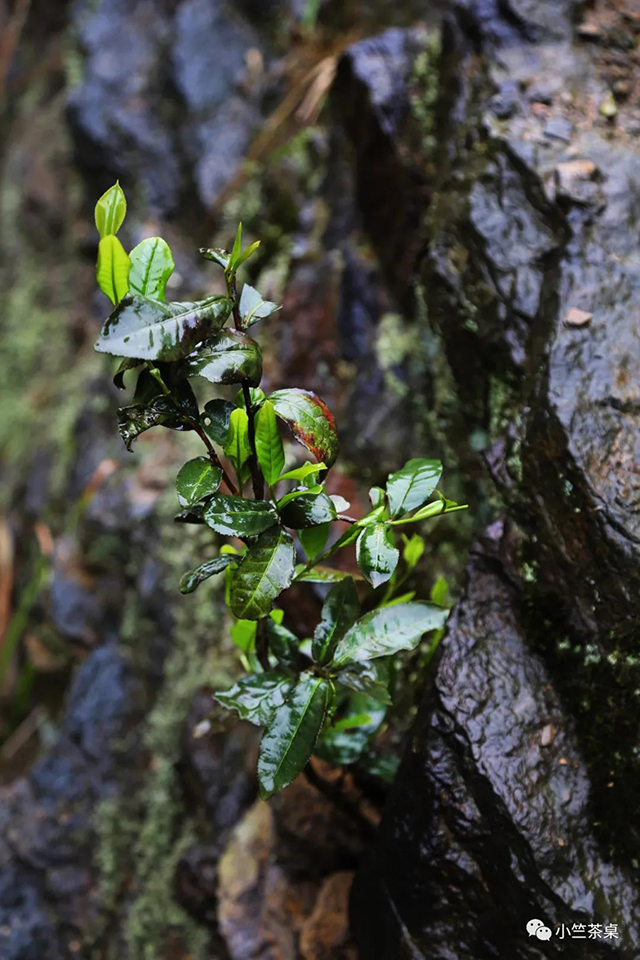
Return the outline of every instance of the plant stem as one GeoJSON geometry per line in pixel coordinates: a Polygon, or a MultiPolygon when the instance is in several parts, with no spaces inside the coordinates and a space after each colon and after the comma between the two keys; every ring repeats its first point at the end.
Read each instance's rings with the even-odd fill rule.
{"type": "MultiPolygon", "coordinates": [[[[246,381],[242,381],[243,396],[248,419],[248,433],[251,455],[248,461],[251,473],[254,498],[260,501],[264,496],[264,481],[259,467],[255,442],[255,412],[252,405],[249,385],[246,381]]],[[[235,329],[239,331],[243,328],[239,311],[235,274],[230,276],[225,273],[228,295],[232,302],[232,311],[235,329]]]]}
{"type": "Polygon", "coordinates": [[[272,668],[269,662],[269,651],[268,640],[266,632],[264,619],[257,620],[256,643],[256,655],[260,664],[266,673],[272,668]]]}
{"type": "Polygon", "coordinates": [[[223,479],[231,494],[238,495],[238,490],[235,485],[226,472],[212,444],[201,425],[195,420],[189,418],[184,421],[191,426],[205,445],[210,459],[214,466],[218,467],[222,470],[223,479]]]}

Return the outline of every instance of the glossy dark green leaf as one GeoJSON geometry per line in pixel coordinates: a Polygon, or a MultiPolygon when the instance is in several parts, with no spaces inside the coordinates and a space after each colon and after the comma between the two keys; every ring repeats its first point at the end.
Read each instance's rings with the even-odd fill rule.
{"type": "Polygon", "coordinates": [[[398,471],[389,476],[386,486],[390,509],[393,517],[399,517],[421,506],[435,490],[442,474],[442,465],[440,461],[421,458],[416,458],[409,461],[398,471]]]}
{"type": "Polygon", "coordinates": [[[124,375],[129,370],[134,369],[141,365],[142,361],[132,358],[126,358],[121,361],[115,374],[114,373],[113,382],[118,389],[125,389],[124,375]]]}
{"type": "Polygon", "coordinates": [[[347,577],[331,589],[328,593],[322,609],[321,619],[315,630],[312,645],[312,654],[315,661],[323,665],[330,661],[334,650],[337,644],[356,620],[360,611],[360,606],[357,591],[352,577],[347,577]]]}
{"type": "Polygon", "coordinates": [[[229,255],[226,250],[219,248],[200,248],[199,251],[200,255],[205,259],[216,263],[224,269],[226,269],[229,263],[229,255]]]}
{"type": "Polygon", "coordinates": [[[149,402],[137,403],[121,408],[117,411],[118,421],[118,428],[128,450],[131,450],[131,444],[140,434],[155,426],[163,426],[177,430],[187,430],[192,428],[183,422],[182,416],[194,419],[198,416],[197,403],[189,385],[186,381],[184,385],[177,389],[173,398],[160,394],[149,402]]]}
{"type": "Polygon", "coordinates": [[[285,525],[295,529],[316,526],[336,519],[337,515],[334,503],[322,489],[319,493],[302,492],[301,495],[291,500],[281,507],[279,501],[278,506],[282,521],[285,525]]]}
{"type": "Polygon", "coordinates": [[[95,206],[95,224],[101,238],[117,233],[125,217],[127,208],[126,199],[118,181],[102,195],[95,206]]]}
{"type": "Polygon", "coordinates": [[[328,539],[331,524],[327,522],[319,525],[300,529],[298,531],[298,536],[301,544],[308,558],[313,559],[319,555],[324,548],[328,539]]]}
{"type": "Polygon", "coordinates": [[[240,298],[239,309],[243,324],[246,329],[261,319],[265,319],[281,308],[277,304],[269,301],[264,301],[258,291],[249,285],[245,284],[240,298]]]}
{"type": "Polygon", "coordinates": [[[133,358],[170,362],[182,359],[190,354],[199,342],[214,335],[224,324],[231,310],[231,301],[222,297],[214,297],[195,303],[167,303],[133,294],[128,294],[110,316],[104,325],[95,347],[98,352],[133,358]]]}
{"type": "Polygon", "coordinates": [[[243,538],[249,538],[257,536],[277,523],[278,517],[273,505],[267,501],[245,499],[238,496],[232,496],[218,493],[213,496],[207,504],[204,513],[206,523],[218,533],[243,538]]]}
{"type": "Polygon", "coordinates": [[[119,239],[111,234],[102,238],[99,243],[96,273],[96,279],[99,287],[115,305],[119,304],[127,294],[129,289],[129,277],[131,266],[131,262],[119,239]]]}
{"type": "Polygon", "coordinates": [[[416,648],[425,632],[443,627],[448,615],[448,611],[429,603],[414,601],[407,603],[374,610],[360,618],[340,641],[334,653],[333,665],[339,667],[356,662],[363,662],[378,657],[391,655],[401,650],[416,648]]]}
{"type": "Polygon", "coordinates": [[[233,404],[228,401],[220,399],[209,400],[204,406],[203,421],[206,432],[213,441],[223,447],[225,446],[228,440],[231,414],[235,408],[233,404]]]}
{"type": "Polygon", "coordinates": [[[268,396],[278,417],[288,424],[295,438],[313,454],[317,461],[322,461],[329,467],[336,461],[339,447],[335,421],[332,413],[323,401],[314,393],[298,389],[283,389],[268,396]]]}
{"type": "Polygon", "coordinates": [[[282,471],[284,464],[284,450],[273,406],[270,401],[265,401],[259,409],[255,418],[255,442],[258,461],[266,483],[270,486],[274,485],[282,471]]]}
{"type": "Polygon", "coordinates": [[[205,525],[204,516],[204,504],[200,503],[181,511],[174,515],[173,522],[201,525],[205,525]]]}
{"type": "Polygon", "coordinates": [[[276,623],[270,616],[265,621],[265,629],[269,644],[270,651],[280,663],[289,668],[294,668],[298,662],[299,658],[299,648],[300,642],[296,635],[281,624],[276,623]]]}
{"type": "Polygon", "coordinates": [[[341,765],[349,765],[359,760],[368,748],[370,741],[384,721],[386,709],[379,701],[362,694],[354,694],[348,701],[346,710],[342,712],[340,718],[324,731],[317,744],[315,751],[317,755],[330,762],[341,765]]]}
{"type": "Polygon", "coordinates": [[[150,237],[145,239],[132,249],[130,253],[131,267],[129,278],[129,286],[131,291],[143,296],[165,301],[165,290],[167,282],[176,267],[169,245],[160,237],[150,237]]]}
{"type": "Polygon", "coordinates": [[[253,620],[266,616],[277,596],[290,585],[293,577],[295,562],[295,548],[291,536],[279,527],[275,527],[261,534],[259,538],[252,544],[238,567],[232,571],[230,597],[231,609],[236,617],[253,620]]]}
{"type": "Polygon", "coordinates": [[[248,474],[248,461],[252,454],[249,437],[248,426],[248,417],[245,410],[237,408],[232,411],[230,416],[228,437],[224,447],[224,452],[231,461],[241,484],[248,474]]]}
{"type": "Polygon", "coordinates": [[[291,501],[300,497],[305,497],[309,495],[317,495],[323,492],[323,485],[312,485],[299,487],[291,491],[282,497],[277,501],[278,509],[283,510],[291,501]]]}
{"type": "Polygon", "coordinates": [[[221,483],[222,477],[222,472],[221,468],[212,464],[208,457],[203,456],[191,460],[184,464],[178,474],[176,482],[178,501],[182,507],[189,507],[206,497],[216,493],[221,483]]]}
{"type": "Polygon", "coordinates": [[[356,546],[356,557],[359,569],[365,577],[375,588],[389,580],[397,565],[399,557],[399,551],[397,547],[393,530],[386,523],[376,523],[364,528],[358,538],[356,546]]]}
{"type": "Polygon", "coordinates": [[[222,330],[186,360],[183,369],[187,377],[200,376],[212,383],[231,384],[245,382],[255,387],[260,382],[262,375],[262,355],[258,343],[241,331],[229,330],[222,330]]]}
{"type": "Polygon", "coordinates": [[[193,592],[202,582],[217,574],[222,573],[230,564],[237,563],[239,558],[228,554],[219,556],[203,563],[193,570],[184,574],[180,581],[179,588],[181,593],[185,594],[193,592]]]}
{"type": "Polygon", "coordinates": [[[284,705],[277,710],[266,728],[261,741],[258,762],[258,772],[261,798],[266,799],[289,784],[303,770],[311,755],[326,715],[332,688],[327,680],[305,672],[288,694],[284,705]]]}
{"type": "Polygon", "coordinates": [[[337,678],[339,684],[353,691],[363,693],[385,705],[389,705],[392,701],[389,691],[389,677],[386,662],[383,658],[363,663],[355,663],[341,670],[337,678]]]}
{"type": "Polygon", "coordinates": [[[236,710],[241,718],[257,725],[263,726],[269,723],[275,712],[283,708],[287,697],[292,687],[292,681],[287,677],[275,671],[251,675],[239,681],[227,691],[214,693],[214,699],[224,707],[236,710]]]}

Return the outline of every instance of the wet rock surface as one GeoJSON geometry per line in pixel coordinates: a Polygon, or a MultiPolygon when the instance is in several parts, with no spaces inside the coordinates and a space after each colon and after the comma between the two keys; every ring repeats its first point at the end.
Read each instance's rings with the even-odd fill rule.
{"type": "Polygon", "coordinates": [[[412,733],[375,854],[356,879],[353,911],[362,958],[441,957],[636,956],[638,951],[637,812],[631,784],[637,781],[638,521],[638,406],[628,369],[639,367],[635,216],[637,145],[628,135],[624,110],[615,129],[599,109],[607,90],[599,58],[572,40],[573,5],[545,5],[454,4],[440,64],[440,173],[427,184],[432,197],[422,223],[429,249],[421,267],[431,322],[439,332],[468,421],[466,443],[473,428],[485,433],[484,460],[518,532],[503,538],[501,527],[493,527],[472,558],[467,589],[452,620],[434,680],[412,733]],[[558,939],[561,924],[618,924],[619,938],[558,939]],[[539,915],[555,931],[544,945],[526,935],[526,922],[539,915]]]}

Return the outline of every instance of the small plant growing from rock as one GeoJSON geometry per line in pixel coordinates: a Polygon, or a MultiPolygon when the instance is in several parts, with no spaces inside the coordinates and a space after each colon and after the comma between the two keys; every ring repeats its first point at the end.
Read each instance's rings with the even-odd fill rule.
{"type": "Polygon", "coordinates": [[[154,426],[195,432],[204,444],[204,454],[183,464],[176,481],[180,521],[204,524],[232,541],[183,576],[179,590],[189,594],[210,577],[225,575],[225,599],[235,621],[231,633],[248,674],[230,689],[216,694],[217,702],[264,729],[257,763],[261,794],[267,798],[290,783],[305,767],[312,753],[338,763],[350,764],[364,756],[390,702],[390,660],[398,651],[415,649],[430,631],[437,638],[449,612],[442,603],[421,601],[399,590],[424,551],[422,537],[404,535],[407,526],[463,508],[437,490],[443,467],[438,460],[416,457],[388,477],[385,488],[370,489],[371,510],[359,520],[348,516],[349,503],[325,491],[325,480],[338,455],[338,437],[333,416],[321,398],[303,389],[281,389],[267,395],[261,390],[262,360],[260,347],[249,331],[280,309],[246,283],[238,293],[237,273],[258,247],[259,241],[243,249],[241,224],[231,250],[203,249],[200,254],[223,271],[227,292],[195,302],[167,302],[164,289],[175,265],[169,246],[162,238],[146,238],[127,254],[117,236],[126,213],[125,195],[117,183],[100,198],[94,212],[100,239],[96,281],[115,307],[102,328],[95,349],[122,359],[113,379],[123,389],[125,371],[138,369],[133,403],[118,409],[118,427],[128,450],[139,435],[154,426]],[[322,584],[328,590],[313,637],[299,638],[285,624],[277,598],[294,583],[322,584]],[[234,401],[214,397],[200,409],[190,383],[200,377],[214,385],[239,387],[234,401]],[[301,465],[287,470],[280,424],[284,424],[312,458],[301,465]],[[336,552],[354,543],[359,574],[351,576],[329,564],[336,552]],[[332,524],[347,522],[346,533],[332,538],[332,524]]]}

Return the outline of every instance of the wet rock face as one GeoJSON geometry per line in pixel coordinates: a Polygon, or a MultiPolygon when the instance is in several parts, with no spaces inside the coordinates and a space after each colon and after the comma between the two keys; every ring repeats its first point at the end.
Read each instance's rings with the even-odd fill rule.
{"type": "Polygon", "coordinates": [[[598,924],[619,923],[620,940],[606,943],[601,939],[588,941],[589,955],[635,957],[640,941],[640,896],[631,874],[608,859],[598,844],[590,799],[590,772],[584,761],[573,724],[544,661],[530,651],[527,624],[519,616],[520,597],[499,554],[510,549],[498,522],[469,564],[469,586],[452,619],[437,676],[415,724],[382,831],[378,852],[359,877],[353,904],[363,957],[504,958],[583,957],[588,947],[580,939],[560,942],[554,934],[561,924],[598,924]],[[526,925],[533,918],[541,918],[554,932],[552,940],[544,943],[527,936],[526,925]],[[381,906],[386,924],[375,921],[371,901],[381,906]],[[417,952],[396,952],[411,941],[417,952]]]}
{"type": "MultiPolygon", "coordinates": [[[[637,381],[628,372],[640,368],[636,220],[638,147],[623,109],[614,128],[598,111],[607,91],[592,52],[571,41],[573,4],[455,3],[446,27],[438,96],[439,140],[425,185],[423,278],[431,322],[441,338],[468,430],[487,434],[484,459],[519,535],[503,541],[497,528],[479,549],[469,569],[469,586],[453,619],[434,680],[412,734],[376,852],[355,883],[354,918],[363,960],[398,956],[440,958],[585,956],[582,940],[540,942],[526,934],[526,921],[538,916],[549,924],[618,923],[620,939],[589,942],[589,954],[636,957],[639,947],[636,869],[640,832],[632,783],[637,782],[638,598],[638,481],[640,462],[637,381]]],[[[375,172],[370,191],[385,191],[392,165],[375,172]]],[[[369,116],[375,116],[377,90],[369,78],[369,116]]],[[[353,83],[353,100],[367,98],[360,83],[353,83]]]]}

